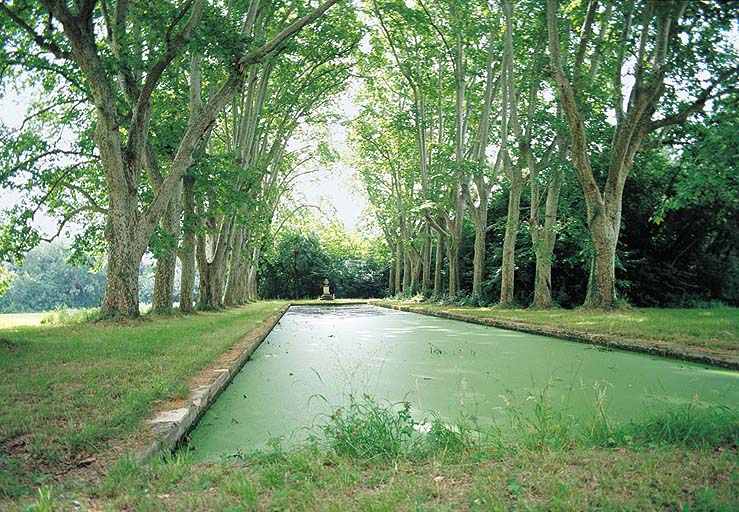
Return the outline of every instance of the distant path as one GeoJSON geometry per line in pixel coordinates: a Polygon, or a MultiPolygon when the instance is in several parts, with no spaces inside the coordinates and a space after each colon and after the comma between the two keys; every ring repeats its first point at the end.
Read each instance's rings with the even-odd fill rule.
{"type": "Polygon", "coordinates": [[[14,313],[0,314],[0,329],[28,326],[35,326],[40,325],[43,317],[50,314],[47,312],[39,312],[35,313],[14,313]]]}

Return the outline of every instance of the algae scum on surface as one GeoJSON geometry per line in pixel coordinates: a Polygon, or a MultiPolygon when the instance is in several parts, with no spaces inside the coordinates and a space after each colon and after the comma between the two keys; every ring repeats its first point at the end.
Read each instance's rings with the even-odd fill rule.
{"type": "Polygon", "coordinates": [[[529,409],[532,402],[546,400],[548,407],[585,420],[603,411],[619,421],[636,420],[649,408],[659,404],[701,403],[734,405],[739,403],[739,373],[652,356],[598,348],[589,345],[366,305],[354,306],[292,306],[192,432],[190,446],[194,460],[216,460],[267,446],[272,439],[280,438],[287,444],[300,442],[316,431],[310,427],[323,424],[335,408],[348,402],[350,397],[366,393],[379,401],[411,401],[417,421],[438,417],[452,423],[462,416],[474,416],[481,427],[508,424],[511,414],[529,409]]]}

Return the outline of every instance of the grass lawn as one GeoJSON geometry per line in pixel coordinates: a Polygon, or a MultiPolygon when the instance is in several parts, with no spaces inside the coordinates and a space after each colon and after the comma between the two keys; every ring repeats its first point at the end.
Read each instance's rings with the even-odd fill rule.
{"type": "Polygon", "coordinates": [[[0,497],[12,497],[25,492],[30,485],[46,483],[50,475],[58,475],[78,466],[128,436],[143,432],[142,421],[150,415],[156,402],[188,396],[191,375],[211,362],[285,303],[264,302],[219,312],[202,313],[185,317],[149,318],[125,324],[90,323],[61,327],[19,327],[0,330],[0,497]]]}
{"type": "MultiPolygon", "coordinates": [[[[483,437],[465,428],[449,429],[441,423],[427,435],[415,434],[409,418],[396,410],[377,410],[376,404],[363,402],[345,411],[314,445],[285,452],[280,448],[212,464],[193,464],[183,452],[142,467],[126,456],[126,449],[146,434],[144,423],[160,401],[186,397],[191,379],[285,303],[263,302],[232,309],[181,317],[148,317],[136,322],[5,328],[0,331],[0,510],[141,510],[493,510],[506,509],[557,510],[622,509],[637,510],[737,510],[739,506],[739,411],[727,408],[714,411],[691,410],[617,428],[604,422],[586,427],[570,425],[564,416],[542,407],[543,414],[520,423],[511,433],[487,432],[483,437]]],[[[605,315],[560,311],[542,312],[476,309],[474,314],[493,314],[530,322],[561,322],[583,329],[625,329],[618,334],[630,337],[629,324],[637,321],[642,331],[664,340],[665,332],[680,333],[665,311],[634,310],[605,315]]],[[[694,342],[708,342],[727,328],[737,336],[736,310],[706,310],[726,324],[716,328],[709,320],[692,334],[694,342]]],[[[684,312],[701,318],[704,311],[684,312]]]]}
{"type": "Polygon", "coordinates": [[[405,457],[388,461],[356,460],[321,451],[308,450],[295,452],[257,455],[245,461],[216,464],[209,466],[188,464],[185,457],[177,457],[146,468],[121,464],[103,487],[102,494],[112,508],[131,510],[243,510],[340,511],[562,510],[672,510],[733,511],[739,502],[739,476],[736,453],[723,454],[669,447],[656,447],[637,450],[615,449],[533,450],[524,449],[501,451],[484,449],[434,454],[423,458],[405,457]]]}
{"type": "Polygon", "coordinates": [[[650,341],[665,341],[680,347],[697,347],[708,350],[733,353],[739,355],[739,308],[695,309],[667,309],[633,308],[606,312],[602,311],[572,310],[557,309],[540,311],[525,309],[517,309],[466,307],[408,302],[392,303],[432,310],[439,310],[535,325],[550,326],[561,329],[650,341]]]}

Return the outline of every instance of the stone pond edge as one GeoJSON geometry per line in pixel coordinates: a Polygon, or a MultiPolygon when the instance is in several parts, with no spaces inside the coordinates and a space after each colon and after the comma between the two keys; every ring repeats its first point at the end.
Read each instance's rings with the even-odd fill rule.
{"type": "Polygon", "coordinates": [[[373,305],[386,308],[482,325],[533,334],[547,336],[614,349],[636,352],[734,370],[739,370],[739,357],[680,348],[667,345],[656,345],[638,340],[598,334],[593,334],[569,330],[548,326],[536,325],[476,316],[444,310],[432,310],[421,307],[388,303],[383,301],[368,301],[373,305]]]}
{"type": "Polygon", "coordinates": [[[281,307],[265,320],[259,324],[234,345],[256,334],[254,338],[236,358],[222,368],[206,371],[216,378],[207,384],[192,387],[185,407],[158,412],[154,418],[147,421],[154,438],[144,450],[136,453],[135,459],[143,465],[162,453],[172,452],[194,427],[208,409],[235,377],[290,307],[290,303],[281,307]]]}
{"type": "Polygon", "coordinates": [[[287,303],[247,334],[240,341],[251,336],[256,332],[256,336],[235,359],[223,368],[205,371],[210,378],[215,377],[209,384],[192,386],[186,407],[159,411],[154,418],[147,420],[153,439],[144,450],[136,452],[135,459],[140,463],[145,464],[160,454],[171,452],[182,442],[208,409],[242,369],[253,353],[261,344],[291,306],[317,306],[324,307],[351,306],[368,303],[364,300],[339,300],[335,301],[303,301],[287,303]]]}

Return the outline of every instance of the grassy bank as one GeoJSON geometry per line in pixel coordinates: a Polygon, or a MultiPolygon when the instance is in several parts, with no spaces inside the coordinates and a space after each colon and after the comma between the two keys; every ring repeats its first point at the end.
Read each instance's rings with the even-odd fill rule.
{"type": "Polygon", "coordinates": [[[229,310],[182,317],[149,317],[130,323],[87,323],[58,327],[20,327],[0,330],[0,498],[9,498],[23,494],[35,485],[57,482],[59,476],[82,467],[101,466],[98,454],[115,446],[121,452],[126,449],[125,438],[143,434],[143,420],[149,416],[158,401],[187,397],[191,377],[197,370],[215,361],[218,356],[279,308],[284,303],[264,302],[229,310]]]}
{"type": "MultiPolygon", "coordinates": [[[[303,451],[255,457],[245,462],[198,466],[188,464],[185,458],[178,458],[147,468],[130,466],[117,470],[118,486],[111,480],[103,494],[108,505],[117,509],[143,510],[284,510],[312,512],[318,510],[342,511],[553,510],[629,510],[734,511],[739,503],[737,488],[736,456],[665,447],[640,450],[513,451],[505,454],[484,449],[473,452],[439,454],[419,460],[407,458],[386,462],[350,459],[319,451],[303,451]]],[[[59,496],[55,503],[70,503],[59,496]]]]}
{"type": "Polygon", "coordinates": [[[70,490],[44,488],[37,502],[60,509],[74,503],[95,509],[154,510],[276,510],[308,511],[483,510],[674,510],[733,511],[739,503],[739,458],[736,445],[739,435],[736,413],[725,409],[696,410],[686,406],[679,415],[656,414],[644,422],[614,428],[608,437],[551,413],[521,423],[516,430],[505,434],[495,430],[476,432],[462,425],[451,428],[437,421],[426,435],[418,433],[405,405],[378,405],[367,397],[344,410],[337,411],[320,430],[319,440],[301,449],[284,451],[277,445],[266,452],[243,455],[210,465],[189,463],[187,453],[178,453],[145,467],[125,459],[113,465],[100,485],[70,490]]]}
{"type": "Polygon", "coordinates": [[[739,308],[695,309],[671,309],[633,308],[611,311],[566,310],[562,309],[542,310],[470,307],[430,304],[425,303],[388,301],[388,303],[433,311],[446,311],[479,317],[539,326],[546,326],[562,330],[627,338],[652,342],[663,342],[686,348],[697,348],[705,350],[739,355],[739,308]]]}
{"type": "Polygon", "coordinates": [[[277,446],[265,453],[240,455],[215,464],[193,464],[183,452],[143,467],[126,456],[126,450],[147,435],[144,423],[159,402],[186,397],[191,379],[284,303],[266,302],[223,311],[180,317],[148,317],[138,322],[85,324],[57,327],[27,327],[0,330],[0,510],[170,510],[494,510],[507,509],[556,510],[622,509],[641,510],[736,510],[739,505],[739,418],[734,408],[700,409],[694,406],[656,412],[634,424],[618,425],[601,416],[582,424],[548,407],[545,399],[523,402],[531,414],[510,414],[516,420],[503,432],[493,428],[483,431],[472,422],[451,427],[436,421],[427,434],[420,434],[406,404],[378,405],[367,396],[323,419],[315,431],[315,442],[287,452],[277,446]]]}

